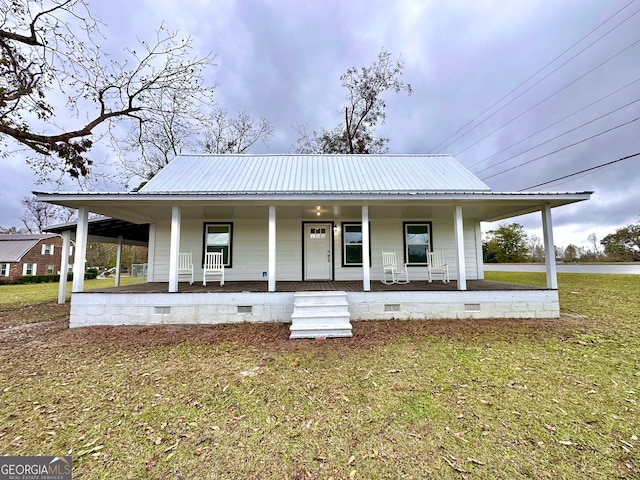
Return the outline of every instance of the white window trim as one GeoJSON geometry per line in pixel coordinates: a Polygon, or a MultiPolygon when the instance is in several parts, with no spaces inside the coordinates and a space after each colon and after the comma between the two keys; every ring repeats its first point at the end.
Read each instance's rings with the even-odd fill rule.
{"type": "Polygon", "coordinates": [[[1,269],[3,268],[5,269],[4,274],[2,274],[2,276],[9,277],[10,273],[10,263],[2,263],[0,267],[0,273],[2,273],[1,269]]]}
{"type": "Polygon", "coordinates": [[[37,273],[37,264],[35,263],[24,263],[23,266],[23,276],[32,275],[36,275],[37,273]],[[33,266],[32,267],[32,272],[28,274],[27,272],[28,266],[29,265],[33,266]]]}

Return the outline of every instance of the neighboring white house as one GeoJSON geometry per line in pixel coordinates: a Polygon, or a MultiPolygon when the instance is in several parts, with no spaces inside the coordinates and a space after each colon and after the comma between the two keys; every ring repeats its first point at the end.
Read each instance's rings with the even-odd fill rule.
{"type": "Polygon", "coordinates": [[[76,272],[82,272],[90,211],[135,224],[149,224],[148,281],[167,284],[158,291],[84,293],[81,274],[73,282],[71,326],[102,324],[191,323],[217,323],[225,321],[291,321],[295,293],[278,289],[278,282],[326,282],[331,287],[341,287],[340,282],[358,282],[358,291],[346,292],[351,319],[398,318],[558,317],[559,313],[554,257],[547,260],[547,288],[526,290],[472,289],[469,282],[483,281],[483,270],[480,222],[499,220],[537,211],[541,212],[546,248],[553,252],[551,208],[589,199],[591,192],[495,192],[449,155],[184,155],[175,159],[136,193],[36,193],[39,200],[78,209],[76,272]],[[226,285],[204,295],[178,280],[179,253],[192,253],[195,279],[201,281],[204,253],[210,251],[223,252],[226,285]],[[399,263],[407,263],[411,288],[377,291],[383,276],[381,250],[395,251],[399,263]],[[428,285],[425,261],[428,251],[441,251],[449,267],[452,284],[448,291],[435,291],[428,285]],[[233,282],[262,282],[265,291],[236,291],[233,282]]]}

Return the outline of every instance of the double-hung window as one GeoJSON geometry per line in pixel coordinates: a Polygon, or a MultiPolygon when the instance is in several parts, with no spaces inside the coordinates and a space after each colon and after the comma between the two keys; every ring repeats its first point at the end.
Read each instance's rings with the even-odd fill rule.
{"type": "Polygon", "coordinates": [[[1,263],[0,266],[0,276],[8,277],[10,272],[10,264],[8,263],[1,263]]]}
{"type": "Polygon", "coordinates": [[[230,268],[232,264],[232,249],[233,223],[205,223],[204,228],[204,252],[222,252],[224,265],[230,268]]]}
{"type": "MultiPolygon", "coordinates": [[[[362,266],[363,262],[363,240],[362,223],[342,223],[342,250],[343,266],[362,266]]],[[[370,250],[369,252],[369,259],[370,257],[370,250]]]]}
{"type": "Polygon", "coordinates": [[[346,266],[361,266],[363,261],[363,245],[362,224],[353,224],[343,223],[343,264],[346,266]]]}
{"type": "Polygon", "coordinates": [[[432,250],[431,243],[431,222],[404,222],[403,225],[404,230],[405,262],[410,265],[426,265],[426,253],[432,250]]]}
{"type": "Polygon", "coordinates": [[[41,254],[44,255],[53,255],[54,253],[54,245],[44,244],[42,245],[41,254]]]}
{"type": "Polygon", "coordinates": [[[27,263],[23,264],[23,276],[30,275],[35,275],[37,271],[37,265],[32,263],[27,263]]]}

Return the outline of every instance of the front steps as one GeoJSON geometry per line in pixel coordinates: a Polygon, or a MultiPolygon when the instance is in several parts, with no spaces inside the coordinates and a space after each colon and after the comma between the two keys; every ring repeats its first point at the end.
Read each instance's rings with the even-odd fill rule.
{"type": "Polygon", "coordinates": [[[291,317],[290,339],[297,339],[308,338],[312,339],[323,338],[352,337],[352,327],[350,321],[349,306],[346,298],[347,294],[343,291],[318,291],[316,292],[295,292],[294,297],[294,310],[291,317]]]}

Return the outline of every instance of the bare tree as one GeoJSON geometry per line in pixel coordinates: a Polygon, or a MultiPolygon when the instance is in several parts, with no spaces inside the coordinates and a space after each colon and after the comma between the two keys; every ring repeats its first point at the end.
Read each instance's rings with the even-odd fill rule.
{"type": "Polygon", "coordinates": [[[65,172],[74,178],[87,176],[93,162],[88,156],[96,129],[100,126],[110,128],[116,120],[129,119],[141,130],[160,121],[163,101],[159,98],[174,95],[184,98],[202,95],[201,73],[211,62],[211,57],[190,58],[192,40],[188,37],[184,39],[160,25],[152,42],[141,41],[137,47],[125,50],[123,59],[107,56],[99,45],[101,23],[93,18],[85,0],[13,0],[0,2],[0,138],[17,142],[37,154],[31,165],[44,177],[56,170],[65,172]],[[66,107],[60,108],[49,97],[53,89],[66,95],[66,107]],[[61,126],[68,118],[76,118],[76,126],[61,126]]]}
{"type": "Polygon", "coordinates": [[[591,233],[588,237],[588,241],[593,245],[593,249],[595,258],[596,258],[600,257],[600,253],[598,237],[597,237],[596,233],[591,233]]]}
{"type": "Polygon", "coordinates": [[[35,196],[23,198],[22,203],[25,209],[21,219],[25,229],[29,233],[42,233],[46,226],[58,223],[66,223],[71,221],[75,216],[75,211],[71,209],[42,202],[38,201],[35,196]]]}
{"type": "Polygon", "coordinates": [[[204,138],[201,143],[205,151],[212,153],[244,153],[248,151],[258,142],[266,143],[273,134],[273,128],[265,118],[257,119],[253,118],[246,112],[241,112],[235,117],[231,117],[224,109],[216,108],[207,117],[203,126],[204,138]]]}
{"type": "Polygon", "coordinates": [[[340,77],[341,83],[347,90],[346,104],[343,108],[345,121],[330,131],[322,130],[309,132],[304,125],[297,128],[300,135],[296,148],[298,153],[345,153],[350,154],[381,153],[385,152],[388,139],[375,136],[375,129],[378,124],[383,124],[386,119],[386,103],[381,97],[383,93],[389,90],[398,93],[404,90],[409,96],[412,92],[411,86],[402,82],[400,78],[404,65],[400,58],[394,60],[389,52],[382,49],[372,66],[359,68],[352,67],[340,77]]]}

